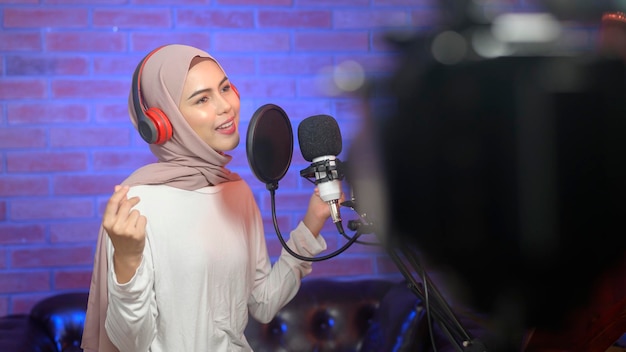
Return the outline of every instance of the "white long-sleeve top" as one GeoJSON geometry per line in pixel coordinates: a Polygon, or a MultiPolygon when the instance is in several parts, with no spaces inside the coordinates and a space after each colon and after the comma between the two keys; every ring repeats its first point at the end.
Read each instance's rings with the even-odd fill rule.
{"type": "MultiPolygon", "coordinates": [[[[261,216],[253,196],[247,184],[242,180],[192,191],[188,191],[162,185],[134,186],[129,190],[129,197],[138,196],[140,201],[135,208],[148,219],[146,243],[142,261],[133,278],[126,284],[118,284],[114,270],[110,270],[108,279],[109,301],[105,326],[108,336],[121,352],[160,351],[250,351],[250,347],[244,335],[249,313],[261,322],[269,322],[282,307],[293,298],[300,286],[300,279],[311,272],[311,263],[294,258],[284,250],[276,263],[272,267],[267,251],[261,216]]],[[[322,236],[314,237],[301,222],[291,233],[287,244],[299,255],[314,256],[327,247],[322,236]]],[[[113,268],[113,247],[107,235],[107,248],[109,268],[113,268]]]]}

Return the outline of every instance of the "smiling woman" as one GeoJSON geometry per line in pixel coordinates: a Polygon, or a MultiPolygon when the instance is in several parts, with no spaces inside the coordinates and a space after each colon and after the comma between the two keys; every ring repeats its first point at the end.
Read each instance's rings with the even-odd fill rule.
{"type": "Polygon", "coordinates": [[[197,57],[192,60],[191,66],[184,85],[179,108],[185,119],[190,126],[203,141],[217,151],[228,151],[234,149],[239,144],[239,135],[238,130],[240,101],[223,71],[216,62],[210,59],[197,57]]]}
{"type": "MultiPolygon", "coordinates": [[[[248,184],[226,167],[233,157],[224,153],[237,147],[239,140],[239,96],[219,63],[206,52],[186,45],[166,45],[151,52],[137,65],[129,98],[130,118],[159,161],[138,169],[115,189],[106,206],[99,235],[82,346],[87,351],[166,351],[251,350],[244,334],[249,315],[262,322],[268,322],[298,291],[301,279],[312,271],[311,263],[298,260],[285,252],[272,266],[267,250],[260,213],[248,184]]],[[[314,256],[327,247],[319,233],[330,215],[328,207],[315,190],[311,196],[305,217],[291,233],[289,247],[302,256],[314,256]]]]}

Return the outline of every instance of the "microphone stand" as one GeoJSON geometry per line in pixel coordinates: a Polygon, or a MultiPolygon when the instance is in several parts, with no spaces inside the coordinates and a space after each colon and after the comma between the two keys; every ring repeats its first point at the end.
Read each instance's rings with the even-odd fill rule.
{"type": "MultiPolygon", "coordinates": [[[[424,304],[434,350],[436,351],[432,334],[432,326],[430,322],[431,314],[439,326],[443,333],[459,352],[487,352],[486,348],[482,342],[472,338],[455,315],[450,306],[430,278],[420,263],[416,251],[411,247],[404,244],[396,245],[384,245],[386,251],[406,280],[408,287],[424,304]]],[[[359,214],[360,219],[352,224],[351,229],[357,230],[353,237],[358,237],[376,228],[373,223],[367,219],[367,215],[356,210],[356,202],[353,200],[343,203],[348,205],[359,214]]]]}

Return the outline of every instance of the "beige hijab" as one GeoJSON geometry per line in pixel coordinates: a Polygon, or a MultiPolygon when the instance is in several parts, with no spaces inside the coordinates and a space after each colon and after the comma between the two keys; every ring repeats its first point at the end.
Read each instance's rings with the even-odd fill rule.
{"type": "MultiPolygon", "coordinates": [[[[160,145],[150,145],[151,152],[158,158],[158,162],[141,167],[127,178],[122,184],[129,185],[164,184],[183,189],[192,190],[240,179],[238,175],[229,171],[225,166],[233,157],[216,151],[203,142],[188,124],[180,112],[178,106],[187,74],[195,57],[212,59],[217,63],[208,53],[189,46],[175,44],[165,46],[157,50],[144,65],[141,80],[143,99],[148,106],[160,108],[169,118],[174,131],[172,139],[160,145]]],[[[98,237],[83,336],[81,347],[86,351],[114,352],[118,351],[108,338],[104,326],[108,301],[107,276],[107,255],[104,240],[106,233],[101,226],[98,237]]],[[[132,123],[137,127],[137,119],[131,92],[129,99],[129,112],[132,123]]]]}

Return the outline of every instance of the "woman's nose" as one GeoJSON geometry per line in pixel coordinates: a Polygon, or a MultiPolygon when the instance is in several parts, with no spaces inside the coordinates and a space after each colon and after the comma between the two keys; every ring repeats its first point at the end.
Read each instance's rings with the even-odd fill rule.
{"type": "Polygon", "coordinates": [[[222,95],[218,95],[218,98],[214,100],[215,102],[216,113],[221,114],[230,110],[232,106],[229,102],[226,97],[222,95]]]}

